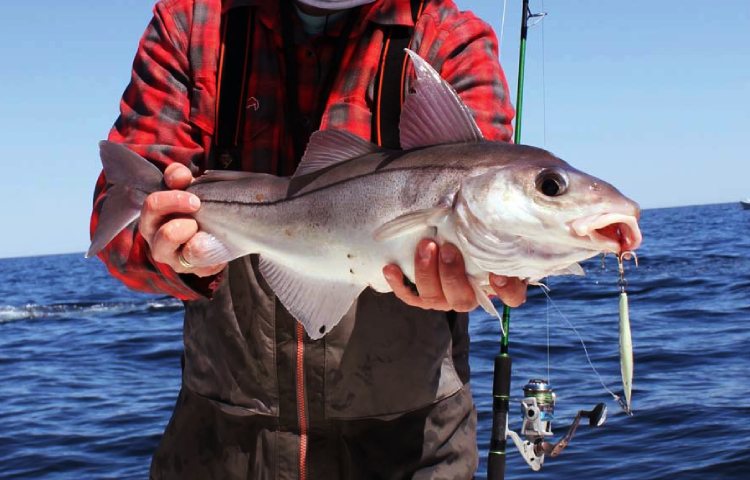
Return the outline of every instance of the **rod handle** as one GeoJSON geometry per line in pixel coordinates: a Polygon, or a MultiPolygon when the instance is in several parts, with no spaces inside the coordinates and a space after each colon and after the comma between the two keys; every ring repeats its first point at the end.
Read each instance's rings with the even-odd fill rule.
{"type": "Polygon", "coordinates": [[[512,360],[509,355],[501,353],[495,357],[493,385],[493,418],[488,459],[487,480],[503,480],[505,475],[506,447],[506,432],[508,418],[512,360]]]}
{"type": "Polygon", "coordinates": [[[487,480],[504,480],[505,472],[505,466],[506,456],[504,452],[490,452],[488,456],[488,461],[487,480]]]}

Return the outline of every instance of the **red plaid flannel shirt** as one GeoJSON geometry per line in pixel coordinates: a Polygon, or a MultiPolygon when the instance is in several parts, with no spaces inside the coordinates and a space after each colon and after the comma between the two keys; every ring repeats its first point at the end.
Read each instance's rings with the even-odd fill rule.
{"type": "MultiPolygon", "coordinates": [[[[188,165],[196,175],[206,169],[206,160],[211,150],[216,108],[217,72],[220,43],[221,0],[161,0],[154,8],[154,15],[141,40],[134,61],[131,80],[120,102],[120,114],[109,135],[109,140],[125,144],[163,170],[171,161],[188,165]]],[[[416,26],[412,21],[409,0],[379,0],[360,9],[361,19],[353,28],[321,122],[321,129],[343,129],[370,139],[373,85],[383,41],[383,26],[394,25],[414,26],[412,48],[436,68],[472,110],[479,127],[487,139],[505,141],[511,138],[513,109],[509,102],[506,80],[498,62],[497,41],[489,26],[469,12],[459,12],[451,0],[428,0],[416,26]]],[[[293,165],[290,138],[284,130],[284,75],[280,21],[277,1],[235,2],[258,4],[248,95],[242,166],[245,170],[274,172],[280,161],[287,174],[293,165]]],[[[210,286],[191,276],[179,275],[168,266],[151,260],[148,245],[132,225],[116,237],[99,255],[114,276],[133,289],[168,294],[184,300],[196,299],[210,286]]],[[[329,36],[307,39],[301,34],[295,41],[299,87],[299,107],[302,115],[311,115],[320,96],[321,68],[331,59],[337,33],[334,29],[329,36]]],[[[96,185],[91,223],[92,232],[97,223],[102,200],[107,190],[106,179],[101,175],[96,185]]]]}

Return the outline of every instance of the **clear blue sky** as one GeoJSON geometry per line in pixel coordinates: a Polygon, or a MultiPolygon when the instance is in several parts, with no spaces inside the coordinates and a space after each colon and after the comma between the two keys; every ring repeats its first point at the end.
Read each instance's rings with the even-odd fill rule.
{"type": "MultiPolygon", "coordinates": [[[[748,142],[750,126],[750,0],[674,0],[604,1],[600,0],[532,1],[532,10],[549,12],[543,24],[529,30],[523,143],[546,147],[579,168],[609,181],[647,208],[654,207],[736,201],[750,195],[748,142]]],[[[34,2],[4,2],[0,23],[0,134],[2,173],[0,177],[0,257],[84,251],[88,244],[88,220],[92,191],[100,166],[95,145],[104,138],[117,113],[117,103],[129,77],[130,65],[141,33],[150,19],[152,0],[43,0],[34,2]]],[[[501,58],[515,99],[521,0],[509,0],[501,58]]],[[[499,36],[502,1],[457,1],[462,8],[471,9],[494,26],[499,36]]]]}

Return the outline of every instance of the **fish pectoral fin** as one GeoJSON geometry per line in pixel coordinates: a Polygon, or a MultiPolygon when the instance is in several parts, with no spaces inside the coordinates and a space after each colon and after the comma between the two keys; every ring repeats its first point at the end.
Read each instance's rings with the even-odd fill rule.
{"type": "Polygon", "coordinates": [[[470,142],[478,142],[484,138],[470,110],[464,103],[450,84],[425,60],[413,51],[406,49],[412,61],[417,78],[410,86],[413,92],[407,96],[403,106],[399,124],[401,149],[407,150],[418,147],[449,143],[470,142]]]}
{"type": "Polygon", "coordinates": [[[412,212],[402,215],[391,220],[377,228],[374,233],[375,240],[380,242],[404,235],[426,228],[439,226],[442,221],[447,217],[451,210],[446,207],[434,207],[436,208],[425,209],[412,212]]]}
{"type": "Polygon", "coordinates": [[[332,330],[349,310],[356,299],[367,286],[332,280],[325,280],[308,276],[303,273],[267,259],[261,256],[259,263],[260,271],[283,305],[304,327],[311,339],[319,339],[332,330]]]}
{"type": "Polygon", "coordinates": [[[335,130],[322,130],[312,134],[303,157],[293,176],[295,177],[310,173],[338,163],[365,155],[382,151],[383,149],[347,131],[335,130]]]}

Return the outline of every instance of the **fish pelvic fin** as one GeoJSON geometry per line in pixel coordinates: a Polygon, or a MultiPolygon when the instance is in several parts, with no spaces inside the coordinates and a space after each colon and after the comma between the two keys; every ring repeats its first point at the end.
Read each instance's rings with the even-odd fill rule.
{"type": "Polygon", "coordinates": [[[101,161],[106,179],[111,186],[107,189],[99,215],[99,221],[93,234],[91,244],[85,256],[88,258],[96,255],[118,234],[129,225],[138,219],[144,202],[148,194],[163,189],[163,174],[158,168],[142,157],[121,144],[105,141],[99,143],[101,161]]]}
{"type": "Polygon", "coordinates": [[[489,314],[497,318],[500,322],[501,333],[503,337],[506,335],[501,316],[495,307],[487,293],[478,280],[474,277],[469,277],[469,282],[475,294],[478,304],[489,314]]]}

